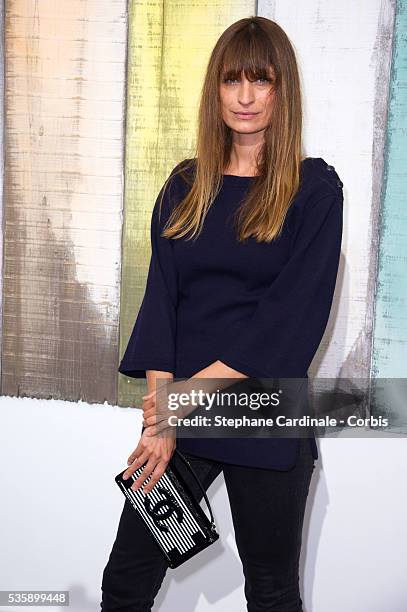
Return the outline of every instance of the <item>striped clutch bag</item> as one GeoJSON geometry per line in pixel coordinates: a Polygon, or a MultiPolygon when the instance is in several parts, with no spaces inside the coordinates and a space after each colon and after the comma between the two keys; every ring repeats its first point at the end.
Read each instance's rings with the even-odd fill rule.
{"type": "Polygon", "coordinates": [[[169,462],[164,473],[149,493],[144,494],[139,487],[135,492],[130,488],[146,464],[137,469],[132,476],[123,481],[122,476],[126,469],[116,476],[115,480],[123,493],[128,499],[161,550],[171,568],[177,567],[219,539],[211,507],[205,490],[187,458],[178,449],[174,449],[178,456],[188,468],[201,489],[210,513],[211,521],[206,515],[199,503],[194,497],[188,485],[174,464],[173,457],[169,462]]]}

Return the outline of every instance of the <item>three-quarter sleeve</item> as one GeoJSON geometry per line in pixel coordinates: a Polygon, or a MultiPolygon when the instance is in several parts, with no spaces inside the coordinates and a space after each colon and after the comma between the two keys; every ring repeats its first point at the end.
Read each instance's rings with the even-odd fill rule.
{"type": "Polygon", "coordinates": [[[230,367],[250,377],[304,377],[321,341],[327,324],[336,283],[341,248],[343,221],[343,191],[339,187],[326,195],[311,199],[303,208],[293,235],[293,240],[288,261],[260,299],[252,316],[244,325],[241,333],[217,358],[230,367]]]}
{"type": "MultiPolygon", "coordinates": [[[[175,265],[172,240],[161,236],[161,232],[170,212],[172,197],[175,191],[172,183],[174,179],[170,178],[167,185],[162,187],[154,205],[151,218],[151,255],[144,296],[128,343],[118,369],[119,372],[129,377],[142,378],[146,377],[146,370],[155,370],[175,373],[175,344],[176,324],[177,292],[177,271],[175,265]],[[159,205],[162,192],[165,187],[161,210],[161,216],[159,205]]],[[[178,166],[171,172],[171,178],[178,166]]]]}

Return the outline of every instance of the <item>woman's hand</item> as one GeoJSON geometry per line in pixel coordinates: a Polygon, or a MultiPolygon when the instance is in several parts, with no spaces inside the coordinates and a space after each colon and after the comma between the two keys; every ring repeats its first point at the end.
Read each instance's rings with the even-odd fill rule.
{"type": "Polygon", "coordinates": [[[187,379],[175,381],[172,378],[159,387],[143,396],[143,426],[147,428],[147,435],[157,435],[169,427],[168,418],[171,414],[181,420],[199,407],[206,404],[214,393],[234,384],[236,380],[248,378],[248,376],[237,371],[217,360],[187,379]],[[173,401],[177,397],[181,397],[183,401],[174,406],[168,406],[168,399],[170,394],[173,401]],[[191,401],[185,401],[188,394],[191,401]],[[169,411],[177,410],[175,414],[169,411]]]}
{"type": "Polygon", "coordinates": [[[190,414],[200,406],[204,400],[205,391],[213,389],[208,386],[208,381],[189,378],[189,379],[177,381],[172,381],[149,393],[143,397],[143,426],[148,428],[147,435],[167,435],[167,431],[170,426],[168,420],[169,416],[176,416],[180,421],[190,414]],[[177,397],[182,397],[182,401],[172,406],[168,404],[168,398],[170,394],[174,402],[177,397]],[[188,394],[190,398],[189,402],[186,401],[188,394]]]}
{"type": "MultiPolygon", "coordinates": [[[[168,401],[168,397],[170,393],[172,394],[185,392],[186,386],[186,381],[180,381],[176,382],[170,381],[169,382],[143,396],[143,403],[142,407],[143,413],[143,426],[148,429],[146,436],[157,435],[164,431],[167,436],[167,430],[170,426],[168,420],[169,416],[174,416],[174,412],[169,408],[168,401]]],[[[180,417],[183,411],[182,407],[176,407],[175,416],[180,417]]]]}
{"type": "Polygon", "coordinates": [[[151,478],[148,483],[142,490],[144,494],[149,493],[163,474],[174,452],[176,445],[176,437],[175,428],[173,427],[167,431],[165,436],[153,436],[145,434],[149,428],[145,429],[142,434],[139,443],[128,459],[128,467],[123,474],[122,478],[125,480],[130,476],[147,461],[146,465],[140,474],[130,487],[133,491],[143,485],[147,478],[151,475],[151,478]]]}
{"type": "Polygon", "coordinates": [[[165,387],[161,387],[150,392],[142,397],[143,401],[142,407],[143,413],[143,419],[142,423],[146,430],[146,436],[156,435],[159,432],[169,427],[168,418],[171,414],[168,409],[168,392],[165,387]],[[159,429],[157,429],[157,425],[161,425],[159,429]]]}

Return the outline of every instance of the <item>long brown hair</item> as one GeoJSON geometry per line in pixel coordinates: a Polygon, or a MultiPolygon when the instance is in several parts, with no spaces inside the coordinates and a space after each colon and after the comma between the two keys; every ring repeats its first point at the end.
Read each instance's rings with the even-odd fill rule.
{"type": "Polygon", "coordinates": [[[199,109],[195,158],[189,159],[177,171],[191,187],[187,195],[173,210],[161,235],[168,238],[180,238],[189,234],[188,239],[199,236],[205,217],[221,186],[224,170],[229,165],[232,142],[232,130],[223,122],[219,91],[221,79],[239,79],[242,72],[251,80],[270,77],[270,66],[274,70],[272,118],[265,131],[264,143],[256,159],[257,169],[256,177],[244,200],[236,212],[235,220],[238,240],[243,241],[252,235],[258,242],[270,242],[280,234],[287,212],[300,184],[302,117],[302,107],[299,74],[294,50],[284,30],[275,22],[264,17],[254,16],[237,21],[227,28],[219,38],[210,56],[203,85],[199,109]],[[191,180],[191,167],[194,175],[191,180]]]}

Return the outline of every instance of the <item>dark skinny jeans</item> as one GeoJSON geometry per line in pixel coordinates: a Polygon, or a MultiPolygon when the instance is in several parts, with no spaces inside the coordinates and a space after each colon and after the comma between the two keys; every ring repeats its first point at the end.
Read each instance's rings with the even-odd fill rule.
{"type": "MultiPolygon", "coordinates": [[[[245,582],[244,588],[248,612],[303,612],[299,588],[299,561],[301,546],[303,521],[307,497],[314,466],[308,439],[301,439],[297,464],[292,470],[286,471],[247,467],[218,462],[184,453],[206,489],[222,471],[230,504],[237,549],[242,563],[245,582]]],[[[116,537],[106,566],[103,570],[101,611],[106,612],[150,612],[167,570],[168,564],[137,513],[126,498],[120,519],[116,537]]],[[[185,466],[175,454],[174,461],[176,466],[190,485],[197,499],[202,500],[203,494],[185,466]]]]}

